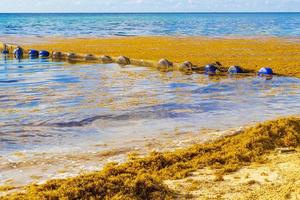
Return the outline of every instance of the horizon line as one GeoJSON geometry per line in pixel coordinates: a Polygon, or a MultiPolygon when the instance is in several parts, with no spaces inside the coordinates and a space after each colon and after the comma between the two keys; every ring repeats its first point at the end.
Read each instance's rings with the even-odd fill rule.
{"type": "Polygon", "coordinates": [[[242,13],[249,14],[270,14],[275,13],[273,14],[279,13],[283,13],[288,14],[286,13],[296,14],[300,14],[300,11],[203,11],[205,12],[198,11],[192,12],[184,11],[180,11],[168,12],[170,11],[162,12],[158,12],[154,11],[148,12],[55,12],[49,11],[51,12],[0,12],[0,14],[244,14],[242,13]]]}

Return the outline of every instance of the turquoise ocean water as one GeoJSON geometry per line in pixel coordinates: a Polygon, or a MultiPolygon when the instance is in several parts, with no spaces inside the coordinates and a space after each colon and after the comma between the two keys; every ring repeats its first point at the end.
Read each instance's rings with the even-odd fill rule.
{"type": "Polygon", "coordinates": [[[300,13],[165,13],[127,14],[80,14],[0,14],[0,36],[12,35],[23,36],[82,36],[126,36],[149,35],[191,35],[195,36],[199,35],[204,36],[257,36],[264,35],[279,36],[287,36],[289,37],[300,36],[300,13]]]}

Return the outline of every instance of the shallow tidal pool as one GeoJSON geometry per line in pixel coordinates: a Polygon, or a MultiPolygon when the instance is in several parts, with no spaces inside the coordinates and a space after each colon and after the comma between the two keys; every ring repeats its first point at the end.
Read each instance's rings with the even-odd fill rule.
{"type": "Polygon", "coordinates": [[[0,59],[0,151],[2,155],[16,151],[70,148],[75,147],[82,148],[95,143],[126,139],[136,139],[151,136],[158,136],[162,133],[175,131],[197,131],[201,129],[212,129],[223,130],[285,115],[300,114],[300,79],[274,76],[272,80],[267,80],[263,77],[251,76],[238,77],[234,76],[208,76],[201,74],[185,75],[179,72],[164,73],[143,67],[135,67],[131,66],[121,67],[115,64],[73,64],[43,59],[23,60],[0,59]]]}

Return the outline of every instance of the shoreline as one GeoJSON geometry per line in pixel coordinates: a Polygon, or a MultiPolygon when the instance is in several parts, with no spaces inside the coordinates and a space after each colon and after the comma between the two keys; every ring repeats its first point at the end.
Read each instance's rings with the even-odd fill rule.
{"type": "MultiPolygon", "coordinates": [[[[170,197],[187,198],[193,199],[202,198],[225,198],[230,196],[228,193],[235,195],[235,199],[251,199],[267,190],[268,194],[264,194],[264,198],[260,199],[266,199],[279,193],[282,198],[287,194],[293,197],[299,197],[300,191],[295,189],[299,183],[296,177],[300,177],[300,172],[298,168],[292,167],[297,165],[297,160],[295,160],[299,155],[299,147],[300,137],[299,133],[300,125],[299,116],[294,116],[267,121],[224,136],[219,137],[204,143],[196,143],[169,150],[164,150],[163,153],[152,153],[149,155],[131,154],[127,154],[129,159],[125,163],[117,164],[110,164],[99,171],[81,174],[77,177],[51,181],[41,185],[34,185],[26,190],[26,194],[18,193],[7,197],[8,199],[23,198],[38,197],[70,197],[76,194],[77,189],[76,182],[81,180],[78,184],[86,181],[91,184],[103,176],[112,176],[116,178],[122,177],[123,169],[131,171],[131,168],[136,168],[137,172],[146,175],[138,175],[138,177],[145,177],[139,181],[145,182],[145,186],[153,189],[145,189],[145,193],[133,193],[127,194],[128,191],[122,185],[123,180],[117,183],[107,183],[110,184],[120,184],[120,194],[114,193],[114,190],[103,191],[103,197],[129,197],[134,199],[142,195],[149,195],[164,198],[170,197]],[[287,147],[296,148],[294,152],[282,154],[274,151],[279,147],[287,147]],[[56,185],[53,190],[44,191],[44,187],[48,188],[51,185],[56,185]],[[61,187],[67,190],[66,193],[58,192],[61,187]],[[116,174],[107,174],[111,170],[116,170],[116,174]],[[219,163],[222,159],[226,160],[224,166],[219,163]],[[153,179],[149,177],[151,173],[157,177],[153,179]],[[166,165],[164,164],[164,159],[171,163],[166,165]],[[246,144],[253,145],[250,149],[246,144]],[[277,191],[276,188],[280,188],[284,190],[277,191]],[[144,162],[149,164],[141,165],[144,162]],[[232,187],[236,188],[231,191],[232,187]],[[285,173],[282,169],[286,169],[285,173]]],[[[132,175],[132,181],[135,182],[135,175],[132,175]]],[[[7,191],[15,191],[13,187],[7,191]]],[[[105,185],[102,187],[111,187],[105,185]]],[[[84,185],[79,187],[87,187],[84,185]]]]}
{"type": "MultiPolygon", "coordinates": [[[[226,131],[212,131],[214,130],[203,131],[197,134],[192,132],[163,134],[158,138],[150,138],[150,137],[124,141],[116,143],[112,141],[91,145],[93,146],[88,146],[84,149],[77,149],[51,150],[50,152],[44,151],[19,151],[11,152],[7,158],[3,156],[0,160],[1,164],[2,177],[3,179],[0,183],[0,188],[7,185],[18,188],[22,188],[28,184],[36,183],[41,184],[51,179],[60,179],[72,177],[75,177],[83,173],[87,173],[101,170],[106,163],[113,162],[118,162],[123,163],[129,155],[137,154],[140,156],[145,156],[152,151],[172,151],[178,148],[181,148],[189,146],[195,143],[200,143],[210,141],[227,135],[234,134],[239,129],[231,129],[226,131]],[[22,170],[22,174],[17,173],[22,170]]],[[[0,190],[0,196],[6,193],[0,190]]]]}
{"type": "MultiPolygon", "coordinates": [[[[185,132],[171,132],[161,133],[159,137],[151,136],[144,137],[119,141],[109,141],[86,145],[84,147],[71,149],[67,148],[61,150],[57,147],[48,151],[41,149],[18,151],[11,152],[7,155],[3,155],[0,160],[2,175],[3,180],[0,181],[0,188],[6,185],[17,188],[22,188],[27,185],[36,183],[41,184],[52,179],[61,179],[75,177],[84,173],[88,173],[101,170],[107,163],[114,162],[124,163],[130,155],[134,155],[145,156],[154,151],[162,152],[185,148],[198,143],[207,143],[223,137],[236,134],[248,126],[219,130],[205,129],[194,132],[189,131],[185,132]],[[20,170],[23,174],[19,174],[20,170]]],[[[6,192],[0,190],[0,197],[6,192]]]]}
{"type": "Polygon", "coordinates": [[[224,35],[216,36],[194,35],[127,35],[129,36],[125,35],[124,36],[120,35],[108,35],[106,36],[88,35],[70,36],[56,35],[4,35],[0,36],[0,41],[2,42],[6,42],[2,40],[6,40],[10,42],[8,43],[14,43],[14,39],[22,40],[27,43],[32,43],[36,42],[32,39],[36,39],[38,38],[50,40],[69,39],[112,39],[133,38],[175,38],[173,39],[180,38],[201,38],[206,39],[204,38],[211,39],[269,39],[290,40],[297,39],[295,40],[300,40],[300,36],[287,36],[265,35],[224,35]]]}

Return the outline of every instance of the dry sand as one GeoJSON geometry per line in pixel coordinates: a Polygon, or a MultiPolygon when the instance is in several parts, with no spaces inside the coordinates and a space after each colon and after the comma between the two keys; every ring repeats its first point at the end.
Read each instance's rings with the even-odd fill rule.
{"type": "Polygon", "coordinates": [[[208,169],[203,169],[196,172],[190,177],[186,178],[186,179],[166,181],[167,185],[178,192],[178,199],[219,199],[242,200],[282,200],[286,199],[295,200],[300,200],[300,148],[296,152],[286,153],[274,153],[268,156],[265,163],[255,163],[238,171],[224,176],[222,180],[216,180],[215,171],[208,169]]]}

